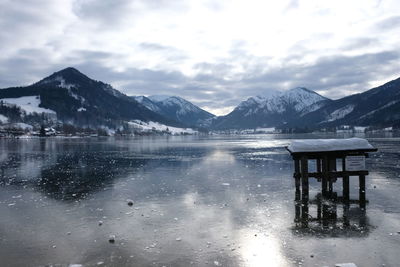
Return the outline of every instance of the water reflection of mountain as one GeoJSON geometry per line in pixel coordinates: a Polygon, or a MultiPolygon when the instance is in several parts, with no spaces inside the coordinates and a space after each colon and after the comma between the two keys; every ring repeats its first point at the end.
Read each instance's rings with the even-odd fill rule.
{"type": "Polygon", "coordinates": [[[321,194],[318,194],[314,199],[307,202],[299,199],[295,199],[295,224],[292,230],[295,235],[310,235],[322,238],[325,237],[363,237],[368,236],[373,227],[369,223],[365,205],[360,205],[359,201],[354,201],[344,202],[339,198],[335,194],[332,198],[328,199],[323,198],[321,194]]]}
{"type": "Polygon", "coordinates": [[[35,186],[41,191],[43,191],[53,198],[66,200],[71,199],[80,199],[86,197],[87,194],[100,190],[112,184],[115,179],[135,170],[143,166],[147,163],[148,159],[132,159],[111,154],[105,155],[98,153],[84,153],[77,152],[58,156],[57,160],[55,164],[41,170],[40,177],[35,186]]]}
{"type": "Polygon", "coordinates": [[[121,179],[137,178],[133,190],[138,198],[147,196],[160,194],[160,188],[164,189],[174,187],[176,191],[185,187],[181,182],[170,179],[165,181],[166,175],[162,172],[169,169],[178,169],[183,171],[189,168],[208,153],[207,149],[201,147],[188,149],[184,147],[174,147],[145,144],[128,143],[124,146],[120,146],[113,142],[98,142],[71,140],[38,139],[27,142],[17,141],[3,141],[2,145],[7,154],[0,158],[0,185],[28,186],[43,192],[50,197],[61,200],[75,200],[84,198],[91,193],[108,188],[121,179]],[[144,177],[140,174],[150,169],[157,174],[144,177]],[[153,185],[164,183],[161,188],[153,185]]]}

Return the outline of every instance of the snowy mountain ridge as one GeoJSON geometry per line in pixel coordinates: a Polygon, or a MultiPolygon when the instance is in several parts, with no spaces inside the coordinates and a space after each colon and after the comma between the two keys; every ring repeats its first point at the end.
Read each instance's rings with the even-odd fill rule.
{"type": "MultiPolygon", "coordinates": [[[[180,127],[185,125],[160,115],[115,89],[111,85],[90,78],[72,67],[68,67],[53,74],[31,85],[23,87],[15,87],[5,88],[0,90],[0,97],[3,101],[3,103],[12,104],[27,114],[38,114],[42,113],[51,114],[55,114],[58,122],[81,127],[92,127],[105,126],[114,129],[118,128],[126,122],[132,120],[151,121],[167,125],[180,127]]],[[[14,118],[12,122],[18,122],[28,120],[21,115],[19,110],[11,111],[9,109],[3,111],[3,116],[10,116],[8,113],[13,112],[14,118]]],[[[31,123],[41,123],[40,115],[35,115],[31,123]]]]}
{"type": "Polygon", "coordinates": [[[303,87],[297,87],[295,88],[281,92],[276,92],[267,96],[259,96],[251,97],[241,103],[230,113],[228,115],[219,117],[212,121],[212,127],[216,129],[241,129],[261,127],[274,127],[286,124],[287,122],[298,119],[306,114],[322,107],[331,100],[322,96],[315,92],[303,87]]]}
{"type": "Polygon", "coordinates": [[[149,109],[157,113],[166,117],[183,123],[189,126],[193,126],[200,127],[204,126],[205,121],[215,116],[190,102],[182,98],[177,96],[157,95],[147,96],[135,96],[134,99],[145,106],[149,109]]]}
{"type": "Polygon", "coordinates": [[[236,109],[242,110],[247,109],[250,107],[252,108],[245,114],[249,115],[253,113],[261,112],[266,113],[282,113],[286,111],[290,104],[295,110],[295,111],[299,112],[312,105],[316,103],[328,99],[315,92],[309,90],[303,87],[297,87],[284,92],[276,93],[271,96],[267,97],[258,96],[254,97],[251,97],[247,100],[241,103],[236,109]]]}

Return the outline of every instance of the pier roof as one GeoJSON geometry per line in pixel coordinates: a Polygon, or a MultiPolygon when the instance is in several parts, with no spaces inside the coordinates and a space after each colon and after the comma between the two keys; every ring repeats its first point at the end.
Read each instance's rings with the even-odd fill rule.
{"type": "Polygon", "coordinates": [[[377,151],[366,139],[360,138],[350,138],[348,139],[311,139],[295,140],[291,142],[287,149],[291,154],[295,154],[299,153],[303,154],[310,153],[335,152],[370,152],[377,151]]]}

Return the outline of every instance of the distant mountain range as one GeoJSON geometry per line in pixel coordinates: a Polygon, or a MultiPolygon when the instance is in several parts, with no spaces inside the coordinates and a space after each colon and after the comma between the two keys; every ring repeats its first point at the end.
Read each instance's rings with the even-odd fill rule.
{"type": "Polygon", "coordinates": [[[306,88],[299,87],[281,93],[277,93],[271,96],[267,97],[258,96],[250,98],[244,101],[231,112],[228,115],[219,117],[213,120],[211,127],[215,129],[241,129],[263,127],[274,127],[279,126],[300,118],[306,114],[322,107],[332,101],[306,88]]]}
{"type": "Polygon", "coordinates": [[[40,121],[43,116],[37,116],[41,114],[52,118],[56,121],[84,127],[91,127],[106,126],[112,128],[118,128],[122,123],[137,120],[145,122],[151,121],[175,127],[185,127],[189,126],[198,127],[201,121],[214,116],[189,102],[181,98],[172,96],[155,97],[130,97],[113,88],[111,85],[91,79],[74,68],[69,67],[53,74],[29,86],[21,87],[13,87],[0,90],[0,99],[3,104],[0,110],[3,120],[11,118],[15,121],[22,120],[28,123],[40,121]],[[13,105],[20,109],[20,116],[11,113],[4,105],[13,105]]]}
{"type": "Polygon", "coordinates": [[[329,102],[318,110],[305,114],[300,121],[291,123],[296,126],[303,125],[314,128],[327,127],[331,127],[341,125],[375,126],[380,127],[400,126],[400,77],[383,85],[358,94],[353,95],[329,102]]]}
{"type": "Polygon", "coordinates": [[[303,87],[299,87],[269,96],[259,96],[251,97],[241,103],[229,114],[217,117],[182,98],[175,96],[128,96],[118,91],[108,84],[91,79],[74,68],[66,68],[51,75],[29,86],[0,89],[0,123],[13,121],[29,123],[34,122],[39,123],[45,119],[54,123],[66,123],[80,126],[91,127],[105,126],[116,129],[124,123],[128,123],[133,121],[154,122],[175,127],[184,127],[207,128],[211,130],[242,129],[252,129],[261,127],[292,128],[303,128],[314,129],[334,127],[342,125],[387,127],[392,126],[400,127],[400,78],[359,94],[352,95],[336,100],[331,100],[303,87]]]}
{"type": "Polygon", "coordinates": [[[344,125],[354,126],[395,127],[400,128],[400,77],[383,85],[358,94],[351,95],[337,100],[332,100],[322,96],[313,91],[301,87],[293,89],[267,97],[251,97],[242,103],[227,115],[214,118],[212,121],[211,127],[218,130],[231,129],[244,129],[262,127],[275,127],[283,129],[304,128],[311,129],[316,129],[336,127],[344,125]]]}
{"type": "Polygon", "coordinates": [[[175,96],[155,95],[146,97],[144,96],[138,96],[132,97],[137,101],[145,106],[149,109],[165,117],[176,121],[188,126],[201,127],[205,125],[206,121],[214,117],[214,115],[202,109],[188,101],[182,98],[175,96]]]}
{"type": "Polygon", "coordinates": [[[56,113],[59,121],[85,126],[92,126],[105,125],[111,127],[117,126],[118,122],[124,120],[131,120],[156,121],[168,124],[179,125],[175,121],[171,121],[160,115],[150,110],[130,97],[125,95],[113,88],[108,84],[91,79],[74,68],[66,68],[47,77],[32,85],[24,87],[15,87],[0,90],[0,99],[7,102],[9,98],[18,98],[30,96],[34,96],[39,99],[39,107],[47,109],[56,113]]]}

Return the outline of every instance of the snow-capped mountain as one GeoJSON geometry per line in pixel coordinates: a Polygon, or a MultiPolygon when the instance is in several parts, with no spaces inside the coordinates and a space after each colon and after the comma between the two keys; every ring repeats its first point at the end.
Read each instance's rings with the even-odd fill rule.
{"type": "Polygon", "coordinates": [[[147,97],[143,96],[138,96],[134,97],[134,99],[145,106],[149,109],[161,115],[170,119],[175,120],[189,126],[204,127],[204,122],[209,119],[214,117],[214,115],[206,111],[186,100],[180,97],[175,96],[157,95],[147,97]]]}
{"type": "Polygon", "coordinates": [[[332,101],[323,107],[315,111],[304,115],[304,119],[296,124],[301,123],[310,127],[316,128],[336,126],[340,125],[377,126],[383,127],[396,126],[400,126],[400,77],[383,85],[369,90],[362,93],[349,96],[336,100],[332,101]]]}
{"type": "Polygon", "coordinates": [[[330,102],[331,100],[324,97],[315,92],[302,87],[298,87],[290,90],[274,94],[272,96],[264,97],[261,96],[251,97],[236,107],[232,112],[225,116],[219,117],[213,121],[212,127],[216,129],[239,129],[261,127],[275,127],[285,124],[306,114],[320,108],[330,102]]]}
{"type": "Polygon", "coordinates": [[[168,119],[148,109],[143,105],[115,89],[111,85],[91,79],[74,68],[66,68],[51,75],[29,86],[8,88],[0,90],[0,98],[4,103],[13,104],[28,114],[32,109],[33,111],[44,110],[56,114],[56,120],[82,126],[98,126],[102,125],[111,127],[115,127],[123,121],[137,120],[146,121],[152,121],[174,126],[181,126],[176,122],[168,119]]]}

